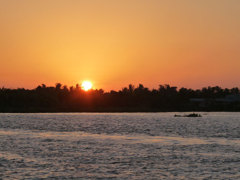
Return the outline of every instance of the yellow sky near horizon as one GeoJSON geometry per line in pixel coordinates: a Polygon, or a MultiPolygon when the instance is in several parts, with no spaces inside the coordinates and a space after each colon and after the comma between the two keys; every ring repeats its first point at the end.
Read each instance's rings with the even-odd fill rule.
{"type": "Polygon", "coordinates": [[[119,89],[131,83],[136,85],[141,83],[150,88],[156,88],[160,84],[169,84],[181,87],[198,88],[217,85],[224,87],[231,87],[240,86],[240,68],[240,20],[240,0],[184,0],[180,1],[174,0],[124,0],[120,1],[114,0],[50,0],[46,1],[38,0],[0,0],[0,86],[15,88],[16,87],[34,88],[38,85],[43,83],[50,85],[60,82],[69,86],[87,80],[93,81],[95,88],[102,88],[106,90],[119,89]]]}

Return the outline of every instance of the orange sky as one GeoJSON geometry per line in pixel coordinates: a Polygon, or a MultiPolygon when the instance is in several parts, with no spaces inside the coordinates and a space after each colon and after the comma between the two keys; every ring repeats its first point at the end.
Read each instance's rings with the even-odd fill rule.
{"type": "Polygon", "coordinates": [[[240,86],[240,19],[240,0],[180,0],[120,0],[45,0],[0,0],[0,86],[14,88],[18,87],[33,88],[42,83],[53,85],[57,82],[69,85],[74,85],[87,79],[93,81],[95,88],[112,89],[116,90],[131,83],[136,85],[141,83],[150,88],[157,88],[159,84],[168,84],[193,88],[200,88],[204,86],[209,86],[219,85],[223,87],[231,87],[240,86]]]}

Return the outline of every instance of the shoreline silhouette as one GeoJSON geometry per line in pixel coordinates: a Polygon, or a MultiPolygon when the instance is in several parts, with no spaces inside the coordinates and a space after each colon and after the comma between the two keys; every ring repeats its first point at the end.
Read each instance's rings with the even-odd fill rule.
{"type": "Polygon", "coordinates": [[[128,87],[125,87],[118,91],[113,90],[106,92],[102,89],[93,89],[85,91],[78,85],[69,87],[64,86],[60,83],[56,83],[55,87],[43,84],[34,89],[29,90],[29,89],[20,88],[16,89],[0,88],[0,112],[18,113],[57,112],[177,112],[175,111],[183,112],[192,111],[190,112],[205,111],[240,111],[240,90],[236,87],[230,89],[226,88],[224,89],[218,86],[211,87],[211,86],[195,90],[182,87],[178,89],[177,87],[168,85],[159,85],[159,89],[150,89],[141,84],[136,87],[130,84],[128,87]]]}

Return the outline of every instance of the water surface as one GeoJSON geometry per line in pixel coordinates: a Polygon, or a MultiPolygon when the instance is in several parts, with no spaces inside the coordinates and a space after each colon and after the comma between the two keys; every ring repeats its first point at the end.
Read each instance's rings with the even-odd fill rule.
{"type": "Polygon", "coordinates": [[[0,177],[4,179],[108,179],[240,179],[240,113],[201,113],[204,117],[191,118],[177,117],[173,117],[175,113],[67,113],[45,114],[38,113],[36,114],[0,114],[0,177]]]}

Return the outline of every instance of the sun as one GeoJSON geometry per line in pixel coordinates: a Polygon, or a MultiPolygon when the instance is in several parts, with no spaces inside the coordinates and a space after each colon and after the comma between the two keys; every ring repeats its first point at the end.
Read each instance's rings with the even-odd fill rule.
{"type": "Polygon", "coordinates": [[[83,81],[81,85],[82,89],[86,91],[90,90],[91,88],[92,90],[92,85],[93,87],[92,82],[88,81],[83,81]]]}

